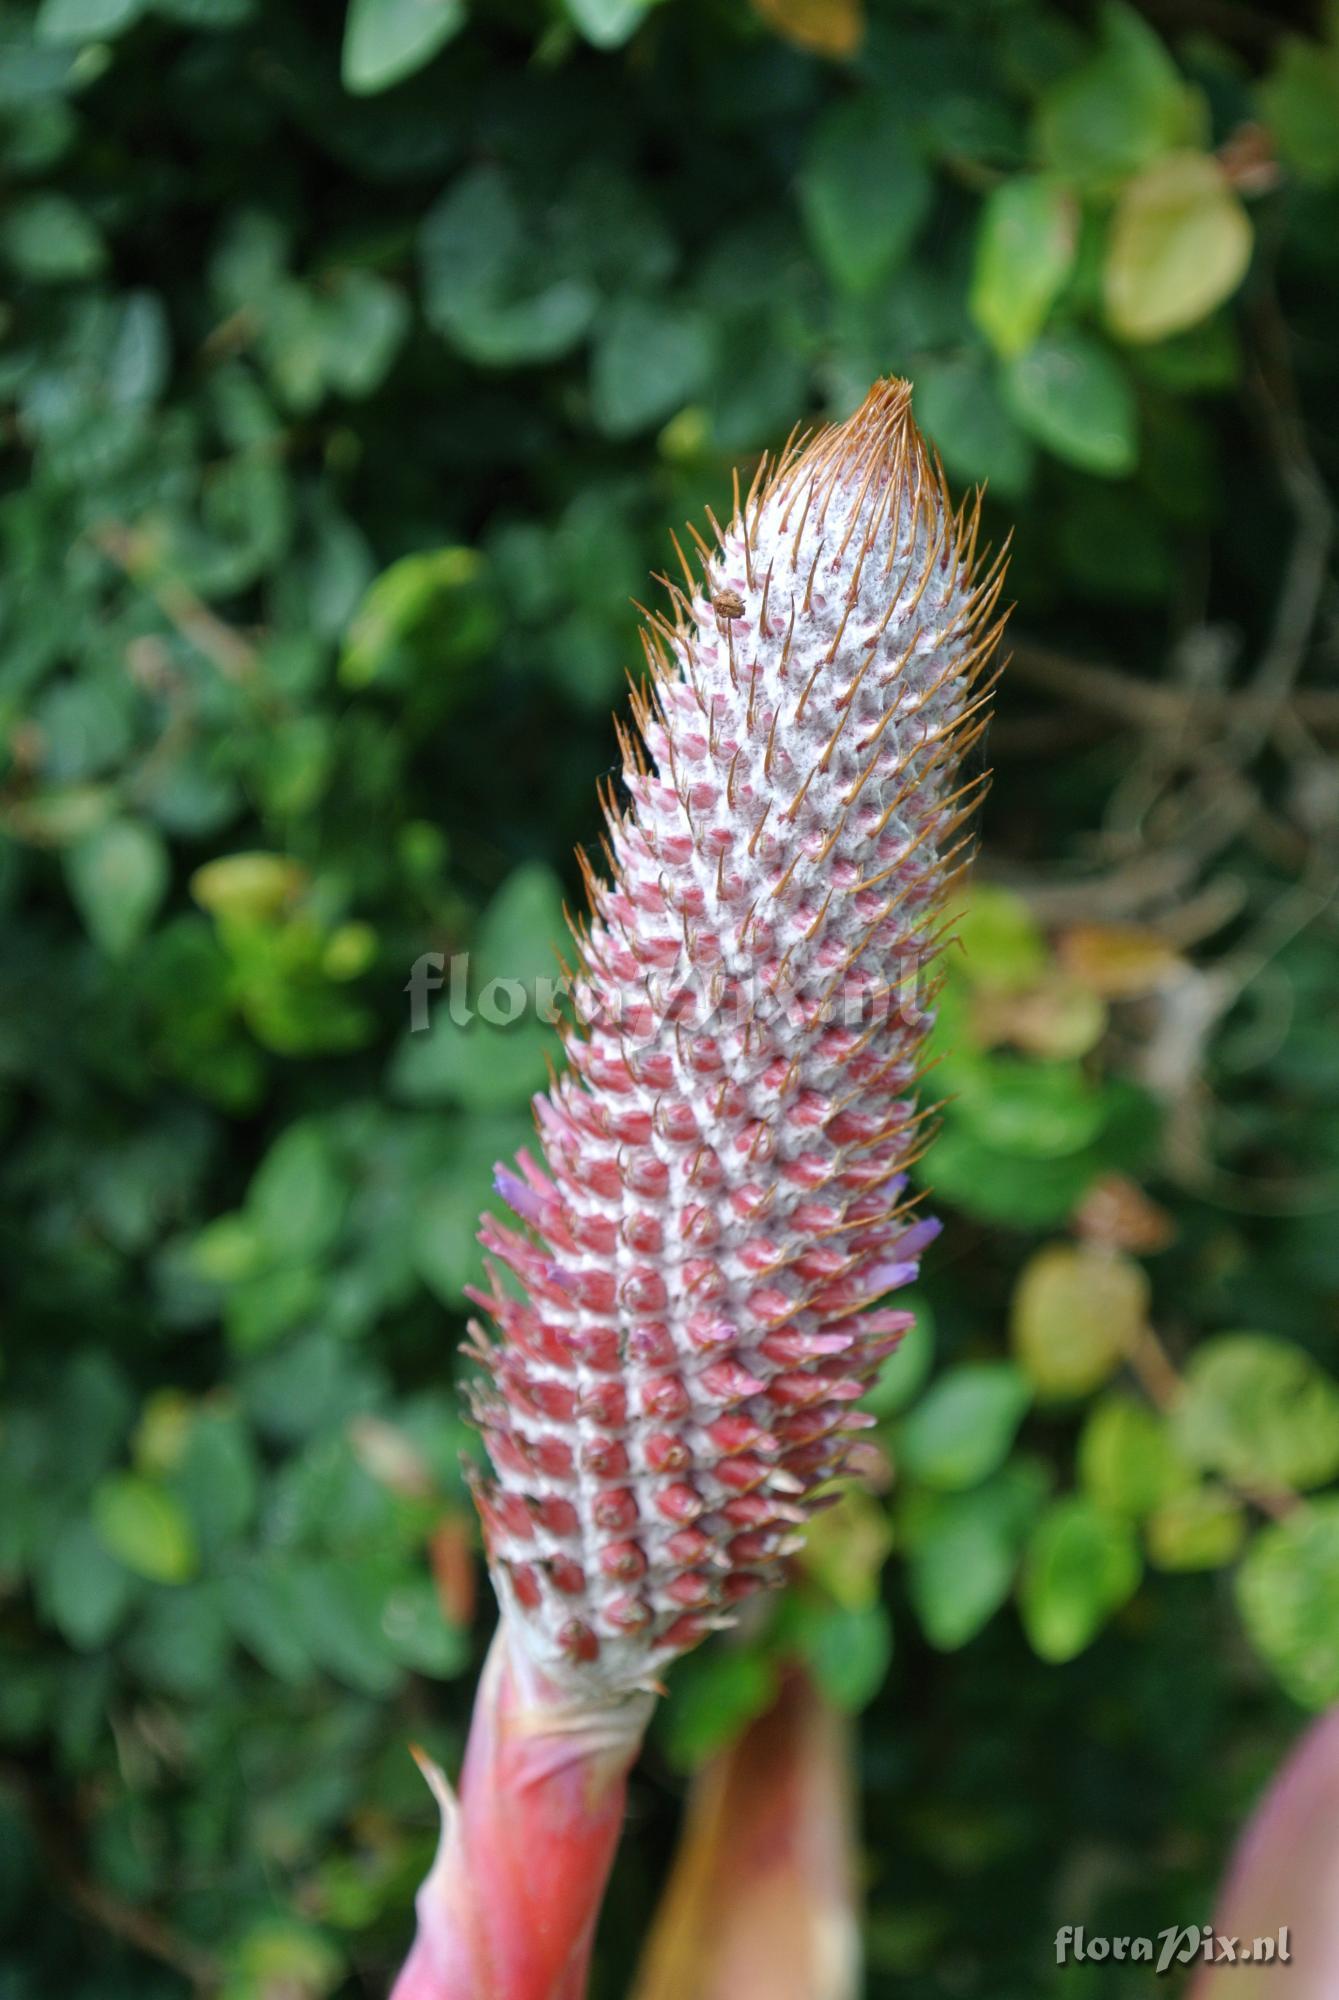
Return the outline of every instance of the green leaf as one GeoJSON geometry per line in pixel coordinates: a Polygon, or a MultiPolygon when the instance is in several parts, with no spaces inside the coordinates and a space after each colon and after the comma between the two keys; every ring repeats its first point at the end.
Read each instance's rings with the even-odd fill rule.
{"type": "Polygon", "coordinates": [[[1098,1136],[1107,1120],[1108,1108],[1101,1091],[1094,1089],[1078,1062],[1039,1062],[1002,1055],[967,1062],[953,1071],[958,1093],[956,1113],[983,1143],[1028,1161],[1059,1158],[1080,1152],[1098,1136]]]}
{"type": "Polygon", "coordinates": [[[351,1192],[326,1128],[315,1120],[303,1120],[285,1129],[265,1156],[252,1181],[247,1195],[247,1216],[274,1257],[296,1263],[319,1257],[337,1241],[351,1192]]]}
{"type": "Polygon", "coordinates": [[[692,1770],[735,1739],[748,1724],[767,1709],[775,1695],[778,1683],[775,1664],[764,1655],[753,1650],[713,1645],[693,1653],[677,1667],[670,1684],[670,1695],[659,1726],[670,1763],[680,1770],[692,1770]]]}
{"type": "Polygon", "coordinates": [[[342,50],[341,71],[345,88],[363,96],[385,90],[424,66],[463,26],[465,18],[464,0],[349,0],[342,50]]]}
{"type": "Polygon", "coordinates": [[[1180,1446],[1191,1460],[1248,1488],[1306,1490],[1327,1483],[1339,1470],[1339,1386],[1300,1346],[1268,1335],[1243,1332],[1225,1335],[1204,1343],[1193,1354],[1184,1373],[1184,1394],[1173,1416],[1180,1446]]]}
{"type": "Polygon", "coordinates": [[[1218,1568],[1235,1558],[1245,1538],[1247,1525],[1244,1507],[1229,1490],[1208,1483],[1174,1495],[1158,1506],[1145,1523],[1145,1539],[1149,1560],[1160,1569],[1177,1572],[1218,1568]]]}
{"type": "Polygon", "coordinates": [[[382,1609],[381,1629],[395,1658],[406,1667],[435,1679],[450,1679],[461,1673],[469,1662],[470,1650],[467,1633],[448,1623],[432,1581],[426,1577],[408,1576],[390,1587],[382,1609]]]}
{"type": "Polygon", "coordinates": [[[1019,175],[1006,180],[988,196],[979,222],[968,305],[975,321],[1000,355],[1013,356],[1029,347],[1040,332],[1074,265],[1078,241],[1078,210],[1072,193],[1059,182],[1043,176],[1019,175]]]}
{"type": "Polygon", "coordinates": [[[552,360],[571,349],[587,332],[599,301],[594,286],[546,256],[537,256],[534,238],[505,173],[487,164],[460,177],[427,215],[419,237],[427,320],[465,354],[480,364],[499,368],[552,360]]]}
{"type": "Polygon", "coordinates": [[[48,190],[14,200],[0,221],[0,255],[23,277],[35,283],[61,283],[95,276],[105,263],[105,247],[99,231],[80,208],[65,196],[48,190]]]}
{"type": "Polygon", "coordinates": [[[428,1029],[408,1032],[392,1065],[392,1083],[396,1091],[414,1103],[454,1102],[476,1110],[499,1110],[526,1103],[543,1084],[558,1047],[555,1029],[562,977],[558,953],[567,946],[569,934],[563,911],[561,886],[552,871],[535,863],[515,870],[492,901],[479,928],[474,951],[443,970],[444,990],[434,994],[428,1029]]]}
{"type": "Polygon", "coordinates": [[[816,252],[835,282],[844,290],[861,296],[872,292],[888,278],[906,254],[928,211],[932,192],[931,176],[914,148],[894,105],[871,92],[828,111],[813,131],[799,179],[800,207],[816,252]]]}
{"type": "Polygon", "coordinates": [[[450,1163],[446,1170],[430,1179],[421,1189],[410,1224],[413,1264],[432,1293],[446,1305],[460,1306],[466,1284],[477,1282],[480,1253],[476,1238],[481,1211],[486,1207],[506,1212],[494,1189],[496,1163],[512,1159],[519,1146],[533,1141],[533,1128],[527,1119],[491,1117],[464,1120],[453,1128],[450,1163]]]}
{"type": "Polygon", "coordinates": [[[44,1567],[42,1596],[45,1610],[70,1645],[84,1652],[105,1646],[121,1623],[133,1595],[134,1584],[124,1564],[114,1559],[87,1520],[76,1518],[59,1531],[44,1567]]]}
{"type": "Polygon", "coordinates": [[[1040,443],[1068,463],[1101,477],[1121,477],[1134,469],[1138,455],[1136,405],[1129,382],[1116,358],[1092,336],[1076,330],[1045,335],[1007,365],[1003,379],[1005,399],[1021,425],[1040,443]]]}
{"type": "Polygon", "coordinates": [[[1240,380],[1242,369],[1241,347],[1232,320],[1227,314],[1220,313],[1181,334],[1136,349],[1132,358],[1141,376],[1177,394],[1198,391],[1211,391],[1232,387],[1240,380]]]}
{"type": "Polygon", "coordinates": [[[429,671],[452,686],[465,686],[465,669],[488,652],[497,637],[499,621],[488,560],[473,548],[452,545],[408,554],[393,562],[369,584],[352,619],[339,669],[341,683],[356,689],[372,684],[408,685],[429,671]]]}
{"type": "Polygon", "coordinates": [[[334,273],[325,285],[321,302],[321,319],[324,350],[323,371],[327,384],[352,399],[369,396],[383,383],[410,328],[411,310],[404,293],[372,272],[356,268],[334,273]]]}
{"type": "Polygon", "coordinates": [[[1253,235],[1245,208],[1211,155],[1181,150],[1152,163],[1123,188],[1111,227],[1104,271],[1104,299],[1108,323],[1119,336],[1134,343],[1156,341],[1190,328],[1205,318],[1236,290],[1250,262],[1253,235]]]}
{"type": "Polygon", "coordinates": [[[196,1583],[168,1594],[154,1594],[130,1635],[126,1649],[132,1670],[149,1685],[186,1699],[219,1700],[233,1654],[233,1635],[225,1617],[220,1592],[214,1583],[196,1583]]]}
{"type": "Polygon", "coordinates": [[[963,1364],[940,1377],[901,1425],[897,1437],[897,1457],[907,1474],[944,1491],[972,1486],[998,1467],[1006,1457],[1032,1398],[1025,1376],[1010,1364],[1002,1361],[963,1364]]]}
{"type": "Polygon", "coordinates": [[[1282,156],[1303,180],[1325,188],[1339,182],[1339,47],[1333,41],[1323,44],[1294,35],[1283,36],[1272,72],[1259,87],[1261,114],[1276,140],[1282,156]]]}
{"type": "Polygon", "coordinates": [[[610,437],[628,436],[673,414],[700,391],[708,375],[712,357],[711,327],[708,318],[692,309],[663,300],[623,298],[603,317],[592,360],[592,405],[597,426],[610,437]]]}
{"type": "Polygon", "coordinates": [[[259,1468],[250,1436],[240,1417],[229,1411],[204,1409],[192,1420],[183,1453],[168,1482],[187,1510],[202,1550],[211,1557],[235,1544],[249,1526],[256,1509],[259,1490],[259,1468]]]}
{"type": "Polygon", "coordinates": [[[1304,1706],[1318,1710],[1339,1699],[1339,1497],[1328,1496],[1298,1508],[1281,1521],[1265,1526],[1253,1541],[1235,1576],[1238,1607],[1252,1642],[1287,1692],[1304,1706]]]}
{"type": "Polygon", "coordinates": [[[93,1525],[105,1548],[135,1574],[162,1584],[182,1584],[195,1573],[198,1563],[196,1542],[189,1521],[179,1501],[160,1483],[137,1475],[122,1473],[105,1476],[93,1490],[91,1509],[93,1525]]]}
{"type": "Polygon", "coordinates": [[[1035,134],[1040,157],[1061,175],[1098,188],[1111,186],[1152,158],[1199,135],[1200,109],[1157,31],[1123,0],[1108,0],[1101,10],[1099,48],[1082,66],[1049,86],[1037,108],[1035,134]]]}
{"type": "Polygon", "coordinates": [[[1089,1412],[1077,1448],[1077,1469],[1082,1483],[1095,1502],[1109,1512],[1141,1518],[1181,1493],[1193,1481],[1193,1473],[1178,1453],[1167,1420],[1131,1394],[1117,1391],[1104,1396],[1089,1412]]]}
{"type": "Polygon", "coordinates": [[[893,1654],[893,1625],[886,1606],[878,1603],[859,1608],[824,1605],[805,1621],[800,1635],[802,1653],[825,1697],[846,1713],[858,1713],[874,1699],[886,1679],[893,1654]]]}
{"type": "Polygon", "coordinates": [[[882,1570],[893,1544],[893,1532],[886,1509],[876,1497],[860,1485],[847,1485],[833,1506],[821,1510],[808,1526],[804,1547],[796,1562],[806,1575],[819,1584],[825,1596],[847,1609],[864,1609],[879,1599],[882,1570]]]}
{"type": "Polygon", "coordinates": [[[1027,491],[1035,464],[1034,446],[1002,402],[996,380],[981,354],[965,353],[944,358],[929,357],[918,367],[915,388],[916,419],[939,450],[949,471],[957,478],[991,484],[1000,493],[1012,496],[1027,491]]]}
{"type": "Polygon", "coordinates": [[[1043,1515],[1031,1537],[1019,1589],[1019,1610],[1028,1639],[1039,1656],[1055,1665],[1070,1660],[1084,1650],[1113,1613],[1134,1594],[1143,1567],[1133,1529],[1127,1521],[1107,1513],[1085,1498],[1070,1496],[1054,1502],[1043,1515]]]}
{"type": "Polygon", "coordinates": [[[392,1693],[402,1678],[402,1668],[383,1622],[392,1582],[387,1564],[378,1558],[300,1563],[288,1571],[287,1612],[298,1640],[321,1666],[349,1687],[380,1699],[392,1693]]]}
{"type": "Polygon", "coordinates": [[[905,1409],[920,1391],[932,1366],[934,1351],[934,1317],[926,1301],[918,1295],[898,1294],[898,1309],[914,1311],[915,1321],[894,1350],[881,1364],[875,1383],[863,1399],[862,1407],[881,1417],[890,1417],[905,1409]]]}
{"type": "Polygon", "coordinates": [[[957,1650],[977,1634],[1009,1596],[1026,1536],[1048,1489],[1048,1474],[1038,1462],[1027,1460],[1012,1463],[987,1482],[964,1493],[914,1495],[899,1522],[907,1552],[907,1589],[929,1643],[941,1651],[957,1650]]]}
{"type": "Polygon", "coordinates": [[[310,1650],[294,1630],[288,1568],[275,1558],[252,1557],[224,1579],[222,1591],[223,1610],[236,1637],[252,1653],[269,1674],[294,1686],[309,1681],[316,1668],[310,1650]]]}
{"type": "Polygon", "coordinates": [[[125,31],[144,11],[145,0],[42,0],[33,30],[40,41],[65,43],[114,38],[125,31]]]}
{"type": "Polygon", "coordinates": [[[109,957],[120,958],[128,954],[148,930],[166,892],[170,873],[169,855],[159,834],[145,821],[120,819],[109,821],[68,850],[64,862],[71,893],[92,938],[109,957]]]}
{"type": "Polygon", "coordinates": [[[346,1969],[341,1952],[319,1931],[289,1919],[272,1917],[253,1926],[232,1950],[226,1978],[220,1990],[220,2000],[292,2000],[323,2000],[343,1979],[346,1969]]]}
{"type": "Polygon", "coordinates": [[[1018,1279],[1011,1304],[1010,1329],[1014,1353],[1041,1398],[1060,1400],[1086,1395],[1106,1381],[1126,1357],[1145,1326],[1149,1302],[1149,1284],[1141,1267],[1128,1257],[1091,1246],[1056,1243],[1041,1248],[1028,1261],[1018,1279]]]}

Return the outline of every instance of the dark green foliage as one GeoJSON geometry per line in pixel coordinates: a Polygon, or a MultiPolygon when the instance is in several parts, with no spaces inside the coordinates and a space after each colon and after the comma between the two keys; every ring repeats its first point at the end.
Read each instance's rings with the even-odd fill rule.
{"type": "MultiPolygon", "coordinates": [[[[1023,2000],[1052,1991],[1056,1923],[1127,1933],[1198,1920],[1245,1802],[1311,1706],[1339,1697],[1335,1471],[1339,1015],[1333,587],[1326,581],[1339,287],[1339,56],[1298,7],[1295,36],[1269,10],[924,0],[875,5],[849,61],[812,51],[813,12],[780,0],[490,0],[483,7],[287,0],[49,0],[0,6],[0,1130],[0,1227],[9,1289],[0,1347],[0,1980],[4,2000],[171,2000],[189,1987],[249,2000],[383,1993],[436,1832],[408,1740],[455,1764],[489,1615],[471,1616],[456,1351],[493,1162],[520,1144],[554,1033],[532,1019],[411,1029],[406,983],[421,954],[470,951],[469,1005],[495,980],[544,978],[616,751],[609,721],[670,524],[728,504],[729,467],[902,371],[956,486],[989,478],[988,531],[1015,530],[1018,661],[1002,690],[983,868],[940,1003],[944,1129],[923,1170],[949,1226],[926,1263],[927,1326],[889,1366],[874,1400],[892,1473],[824,1517],[792,1591],[747,1639],[686,1661],[641,1774],[597,1976],[600,1996],[622,1993],[672,1837],[682,1774],[766,1701],[779,1655],[801,1652],[835,1700],[863,1710],[871,1993],[1023,2000]]],[[[1093,1967],[1063,1974],[1067,2000],[1143,1991],[1093,1967]]]]}

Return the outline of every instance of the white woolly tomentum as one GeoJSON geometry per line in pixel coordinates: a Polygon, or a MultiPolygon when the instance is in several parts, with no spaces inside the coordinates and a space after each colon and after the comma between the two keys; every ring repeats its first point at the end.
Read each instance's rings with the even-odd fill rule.
{"type": "Polygon", "coordinates": [[[915,1099],[935,954],[978,780],[962,784],[961,765],[985,727],[985,673],[999,633],[1000,567],[978,574],[976,509],[955,511],[912,419],[907,385],[880,384],[855,416],[765,468],[723,529],[645,633],[651,683],[624,749],[628,812],[607,801],[609,881],[591,880],[592,921],[580,940],[569,1070],[537,1105],[543,1168],[525,1154],[498,1182],[523,1227],[484,1222],[483,1241],[520,1283],[522,1299],[496,1275],[484,1304],[497,1333],[472,1332],[488,1377],[475,1402],[495,1474],[479,1492],[491,1568],[514,1643],[554,1683],[608,1697],[637,1690],[777,1573],[814,1494],[842,1468],[861,1393],[909,1323],[909,1314],[871,1306],[910,1280],[936,1227],[907,1200],[907,1169],[923,1137],[915,1099]]]}

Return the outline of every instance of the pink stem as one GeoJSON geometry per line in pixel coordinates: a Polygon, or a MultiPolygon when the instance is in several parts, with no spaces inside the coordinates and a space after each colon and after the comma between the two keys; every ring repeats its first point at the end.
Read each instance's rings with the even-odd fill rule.
{"type": "Polygon", "coordinates": [[[457,1799],[438,1768],[419,1758],[442,1808],[442,1834],[435,1863],[417,1898],[418,1929],[413,1947],[393,1991],[392,2000],[583,2000],[597,1918],[621,1828],[629,1769],[636,1756],[652,1705],[649,1695],[583,1704],[540,1675],[509,1640],[506,1619],[498,1629],[479,1687],[457,1799]]]}

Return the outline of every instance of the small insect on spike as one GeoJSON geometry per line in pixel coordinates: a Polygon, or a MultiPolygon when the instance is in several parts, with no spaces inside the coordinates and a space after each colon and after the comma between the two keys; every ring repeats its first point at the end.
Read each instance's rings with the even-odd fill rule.
{"type": "Polygon", "coordinates": [[[904,1213],[906,1173],[928,1142],[934,1108],[916,1105],[934,990],[905,1005],[908,962],[924,969],[940,949],[984,777],[964,765],[986,723],[1003,567],[982,568],[976,500],[955,509],[915,424],[907,383],[878,383],[857,412],[760,467],[725,527],[707,511],[713,544],[689,527],[701,574],[676,540],[682,582],[666,579],[671,615],[644,614],[647,673],[617,734],[627,805],[604,785],[606,878],[581,861],[590,916],[574,928],[573,1019],[562,1028],[570,1066],[535,1103],[540,1158],[498,1170],[513,1225],[490,1220],[483,1237],[501,1269],[475,1297],[492,1329],[472,1335],[478,1417],[493,1469],[477,1491],[502,1619],[450,1838],[454,1974],[431,2000],[489,1993],[494,1954],[518,1968],[505,2000],[541,2000],[540,1973],[560,1947],[580,1966],[612,1848],[610,1820],[664,1665],[729,1620],[737,1601],[783,1574],[784,1536],[819,1506],[860,1415],[851,1408],[906,1323],[880,1301],[912,1278],[935,1225],[904,1213]]]}

